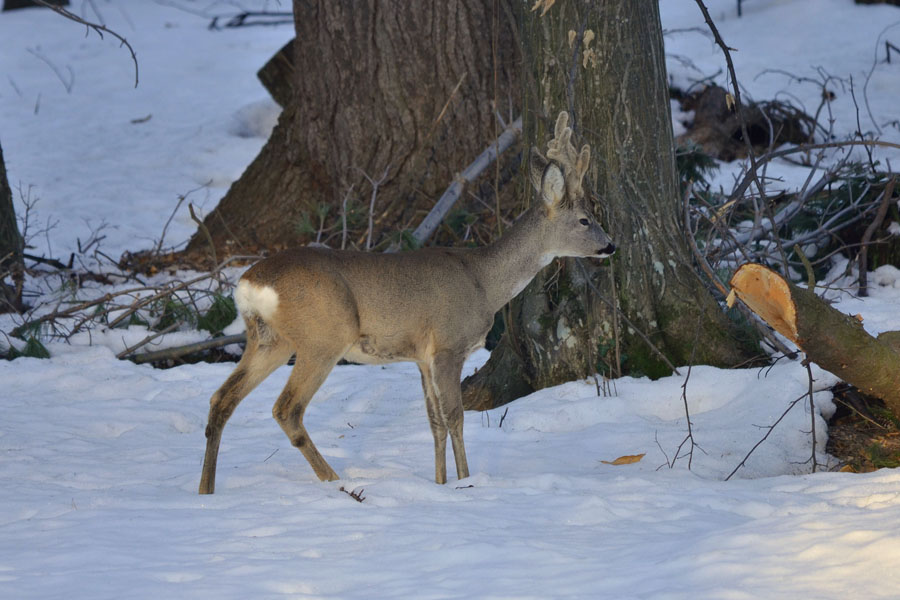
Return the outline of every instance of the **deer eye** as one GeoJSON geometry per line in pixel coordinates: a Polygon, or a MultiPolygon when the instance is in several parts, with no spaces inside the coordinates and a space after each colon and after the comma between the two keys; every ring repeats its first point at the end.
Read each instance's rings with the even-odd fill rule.
{"type": "Polygon", "coordinates": [[[591,223],[590,222],[587,218],[581,218],[579,221],[579,223],[585,226],[587,226],[591,223]]]}

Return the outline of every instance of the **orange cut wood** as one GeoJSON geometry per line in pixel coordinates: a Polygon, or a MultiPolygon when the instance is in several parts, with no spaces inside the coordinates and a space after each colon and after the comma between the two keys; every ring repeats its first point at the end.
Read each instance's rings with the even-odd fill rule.
{"type": "Polygon", "coordinates": [[[789,286],[781,276],[764,266],[750,263],[741,266],[730,280],[731,287],[739,299],[777,331],[799,346],[797,327],[796,310],[789,286]]]}

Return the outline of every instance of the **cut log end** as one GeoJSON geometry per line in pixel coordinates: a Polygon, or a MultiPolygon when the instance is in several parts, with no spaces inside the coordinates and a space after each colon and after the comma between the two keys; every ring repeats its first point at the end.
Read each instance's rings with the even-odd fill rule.
{"type": "Polygon", "coordinates": [[[796,308],[788,285],[780,275],[759,264],[744,264],[736,271],[730,281],[733,292],[754,312],[777,331],[793,342],[798,343],[796,308]]]}
{"type": "Polygon", "coordinates": [[[900,352],[900,332],[886,332],[874,338],[862,328],[861,317],[844,314],[829,305],[811,290],[795,287],[775,272],[759,264],[746,264],[738,269],[730,282],[735,295],[772,327],[798,345],[814,363],[860,389],[883,400],[894,416],[900,418],[900,352]]]}

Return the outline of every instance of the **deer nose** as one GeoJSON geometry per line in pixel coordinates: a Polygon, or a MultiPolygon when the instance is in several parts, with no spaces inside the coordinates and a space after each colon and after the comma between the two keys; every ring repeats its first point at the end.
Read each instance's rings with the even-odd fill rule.
{"type": "Polygon", "coordinates": [[[599,254],[603,255],[610,256],[615,252],[616,248],[615,244],[609,243],[606,247],[601,250],[600,250],[599,254]]]}

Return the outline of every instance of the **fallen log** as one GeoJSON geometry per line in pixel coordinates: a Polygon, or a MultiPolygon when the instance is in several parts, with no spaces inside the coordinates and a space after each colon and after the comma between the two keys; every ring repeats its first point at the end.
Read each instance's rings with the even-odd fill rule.
{"type": "Polygon", "coordinates": [[[731,290],[727,304],[732,305],[736,296],[773,328],[797,345],[811,361],[868,394],[882,399],[893,414],[900,419],[900,331],[885,332],[873,338],[862,326],[862,317],[845,314],[835,309],[811,290],[797,287],[767,267],[757,264],[745,264],[738,269],[730,280],[731,290]]]}

